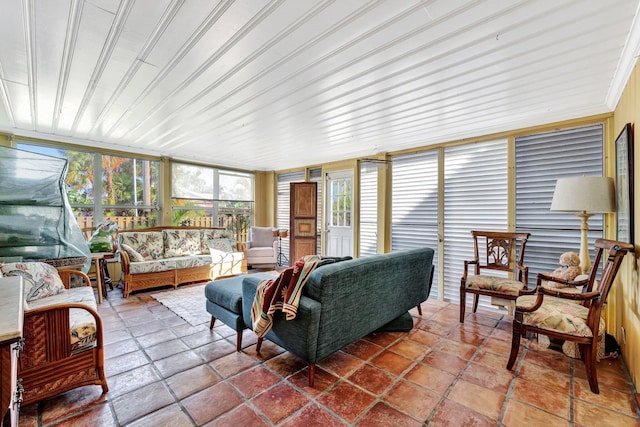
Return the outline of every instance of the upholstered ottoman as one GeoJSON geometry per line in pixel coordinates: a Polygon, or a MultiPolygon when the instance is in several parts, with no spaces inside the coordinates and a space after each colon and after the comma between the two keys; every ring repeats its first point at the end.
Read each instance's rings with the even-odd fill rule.
{"type": "MultiPolygon", "coordinates": [[[[242,280],[249,275],[240,275],[229,278],[222,279],[209,282],[205,287],[206,309],[212,316],[209,329],[213,329],[216,318],[228,326],[234,329],[237,333],[237,351],[241,351],[242,335],[242,331],[250,326],[244,324],[242,313],[242,280]]],[[[250,275],[261,280],[270,279],[277,277],[276,273],[256,273],[250,275]]]]}

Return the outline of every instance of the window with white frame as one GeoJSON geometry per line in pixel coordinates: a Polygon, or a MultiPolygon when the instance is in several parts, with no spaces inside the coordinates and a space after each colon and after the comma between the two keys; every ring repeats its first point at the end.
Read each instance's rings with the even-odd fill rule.
{"type": "Polygon", "coordinates": [[[37,153],[68,159],[68,168],[65,180],[68,199],[78,223],[81,228],[93,227],[107,219],[116,223],[121,230],[158,225],[160,168],[158,161],[139,158],[121,156],[86,150],[68,149],[59,147],[38,145],[25,142],[16,142],[16,148],[37,153]]]}
{"type": "Polygon", "coordinates": [[[172,224],[205,227],[220,227],[233,231],[235,238],[242,241],[246,240],[248,231],[251,221],[254,197],[254,175],[250,173],[221,169],[210,167],[177,162],[173,162],[171,166],[172,176],[171,198],[172,202],[172,224]]]}

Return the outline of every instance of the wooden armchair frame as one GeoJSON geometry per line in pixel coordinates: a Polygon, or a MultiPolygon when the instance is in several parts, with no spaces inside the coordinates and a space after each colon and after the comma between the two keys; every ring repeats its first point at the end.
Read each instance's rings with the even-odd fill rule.
{"type": "MultiPolygon", "coordinates": [[[[104,345],[102,323],[99,314],[92,308],[82,304],[71,303],[53,305],[25,311],[24,316],[24,346],[20,354],[18,375],[24,388],[23,405],[43,400],[84,385],[100,385],[104,393],[109,392],[104,369],[104,345]],[[70,332],[69,309],[84,309],[93,316],[96,324],[96,346],[75,353],[72,352],[70,332]]],[[[88,276],[80,271],[66,270],[58,270],[59,275],[68,290],[73,276],[80,276],[84,281],[86,286],[92,287],[88,276]]]]}
{"type": "Polygon", "coordinates": [[[597,239],[595,245],[597,252],[587,280],[576,282],[564,281],[565,284],[584,285],[583,293],[568,293],[561,290],[546,288],[542,286],[544,281],[553,280],[558,282],[558,280],[542,273],[538,273],[535,300],[531,306],[516,305],[516,309],[513,324],[512,340],[510,356],[507,365],[507,369],[512,369],[518,354],[521,338],[527,331],[544,335],[555,338],[579,343],[581,358],[584,362],[589,383],[592,392],[598,394],[599,390],[597,379],[596,364],[596,358],[598,338],[602,309],[625,254],[634,251],[634,247],[626,243],[603,239],[597,239]],[[570,301],[571,304],[578,303],[588,309],[586,323],[591,332],[591,336],[581,336],[574,334],[560,332],[556,330],[539,327],[534,324],[527,323],[525,314],[537,312],[549,297],[570,301]],[[598,269],[605,250],[610,251],[603,267],[599,285],[596,280],[598,269]]]}
{"type": "MultiPolygon", "coordinates": [[[[523,263],[526,246],[530,233],[494,231],[471,230],[474,246],[474,260],[464,260],[464,269],[460,287],[460,322],[464,323],[466,304],[466,293],[474,294],[473,307],[473,314],[477,311],[479,295],[484,295],[514,301],[520,295],[528,292],[528,268],[523,263]],[[475,289],[468,286],[469,273],[470,267],[473,267],[473,275],[480,276],[493,277],[492,273],[508,272],[513,274],[513,279],[522,283],[520,291],[516,293],[509,293],[489,287],[475,289]],[[480,249],[482,243],[482,255],[480,249]]],[[[498,277],[494,279],[494,283],[504,282],[506,284],[513,284],[511,279],[503,279],[498,277]]]]}

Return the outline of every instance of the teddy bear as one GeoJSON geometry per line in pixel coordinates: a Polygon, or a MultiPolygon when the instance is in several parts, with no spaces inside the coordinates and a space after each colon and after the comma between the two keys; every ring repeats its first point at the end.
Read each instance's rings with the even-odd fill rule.
{"type": "MultiPolygon", "coordinates": [[[[552,276],[559,279],[572,281],[578,276],[582,274],[579,256],[573,252],[565,252],[560,255],[559,260],[560,266],[549,274],[552,276]]],[[[547,286],[554,288],[564,288],[570,286],[563,283],[561,283],[550,281],[547,286]]]]}

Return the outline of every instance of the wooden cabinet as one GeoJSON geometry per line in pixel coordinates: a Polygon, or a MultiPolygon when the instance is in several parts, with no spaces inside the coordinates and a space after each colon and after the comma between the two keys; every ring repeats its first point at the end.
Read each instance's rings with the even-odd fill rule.
{"type": "Polygon", "coordinates": [[[22,347],[23,323],[23,285],[21,277],[10,277],[0,279],[0,408],[0,427],[18,426],[18,416],[22,393],[21,385],[17,377],[19,352],[22,347]]]}
{"type": "Polygon", "coordinates": [[[290,254],[289,259],[292,266],[301,256],[316,254],[317,240],[317,182],[298,182],[290,184],[290,254]]]}

